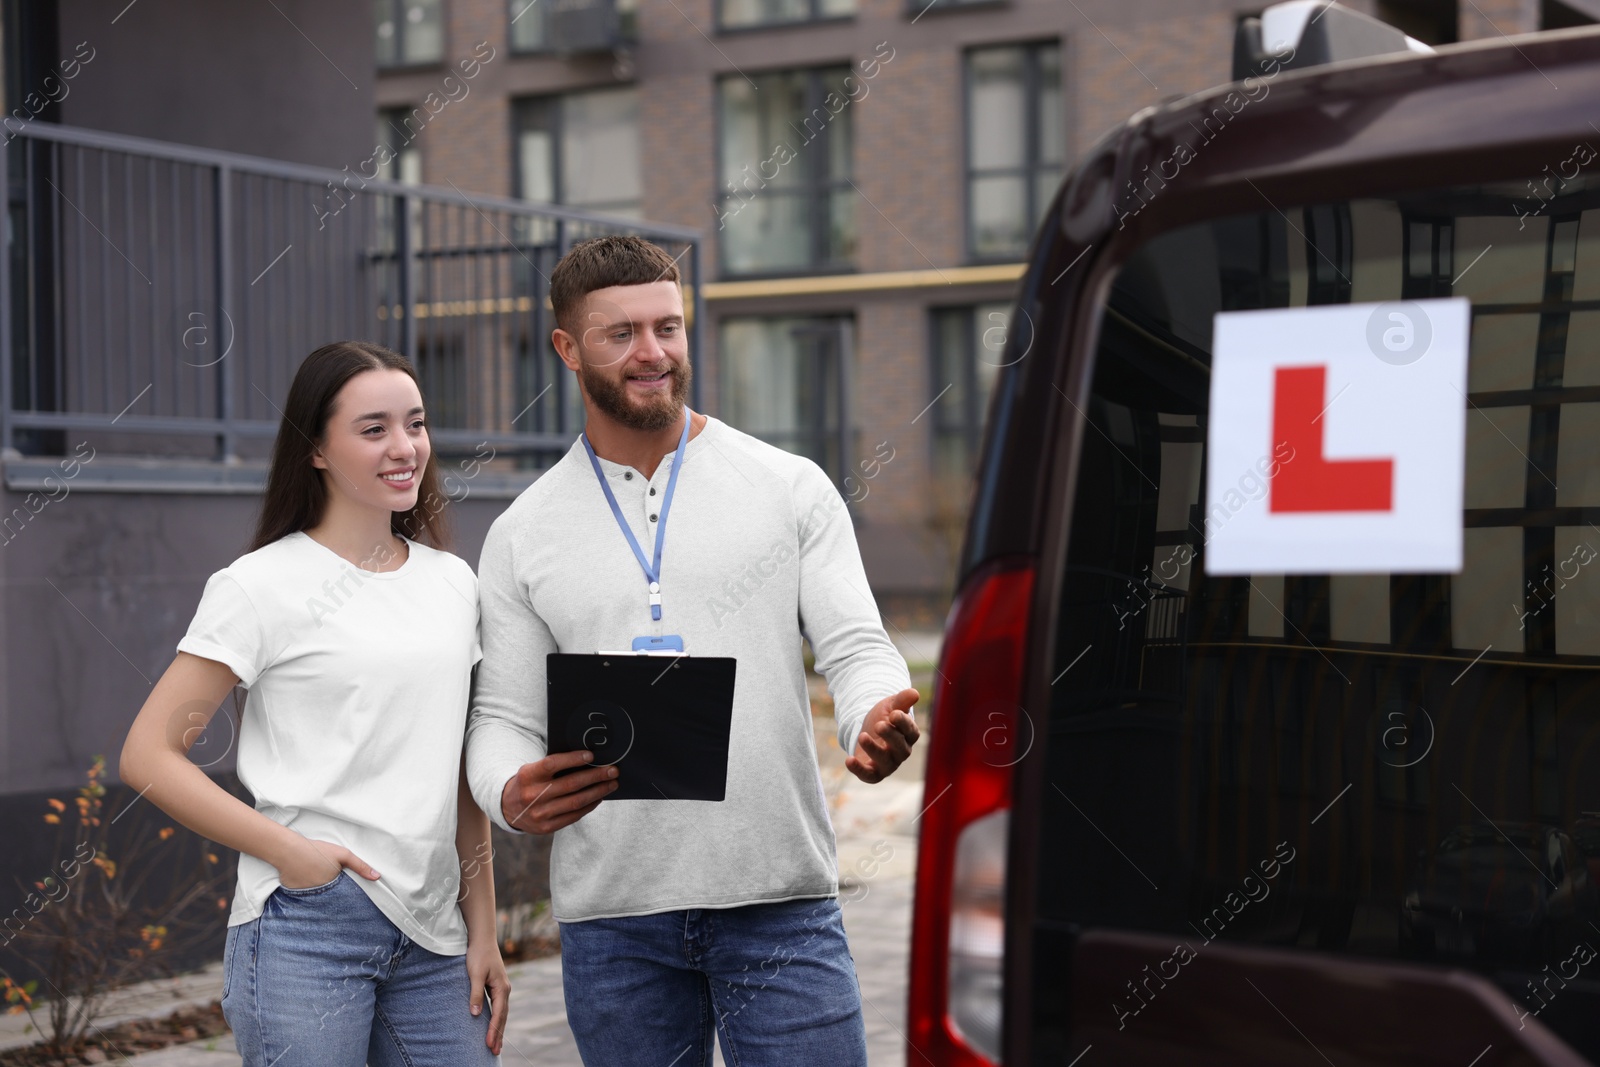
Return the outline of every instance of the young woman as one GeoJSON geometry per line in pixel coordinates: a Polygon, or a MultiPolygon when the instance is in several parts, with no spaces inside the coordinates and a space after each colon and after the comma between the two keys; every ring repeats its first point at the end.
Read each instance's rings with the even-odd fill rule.
{"type": "Polygon", "coordinates": [[[246,1067],[455,1066],[497,1062],[510,987],[497,946],[488,818],[473,802],[460,768],[472,670],[478,659],[476,578],[467,563],[449,553],[420,391],[408,360],[375,344],[339,341],[312,352],[294,376],[278,433],[257,531],[248,553],[210,578],[189,630],[130,730],[121,758],[121,779],[186,826],[241,853],[226,941],[222,1005],[246,1067]],[[235,685],[248,690],[238,737],[237,772],[256,800],[253,808],[228,794],[186,758],[188,748],[235,685]]]}

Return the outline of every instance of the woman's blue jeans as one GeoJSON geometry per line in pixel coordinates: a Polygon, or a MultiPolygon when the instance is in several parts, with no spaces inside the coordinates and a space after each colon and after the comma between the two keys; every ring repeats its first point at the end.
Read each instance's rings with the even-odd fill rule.
{"type": "Polygon", "coordinates": [[[836,898],[823,898],[720,909],[702,909],[561,924],[563,978],[568,1020],[585,1064],[594,1067],[710,1067],[714,1031],[719,1037],[728,1067],[865,1067],[867,1060],[859,987],[836,898]]]}
{"type": "Polygon", "coordinates": [[[490,1015],[487,998],[479,1017],[472,1016],[465,956],[439,956],[410,941],[380,912],[348,874],[324,885],[298,890],[279,888],[269,897],[259,918],[227,930],[222,1006],[245,1067],[445,1067],[498,1063],[485,1044],[490,1015]]]}

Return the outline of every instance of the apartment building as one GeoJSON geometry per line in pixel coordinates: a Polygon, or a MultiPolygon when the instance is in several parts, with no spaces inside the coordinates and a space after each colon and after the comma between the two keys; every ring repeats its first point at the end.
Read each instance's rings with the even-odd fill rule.
{"type": "MultiPolygon", "coordinates": [[[[1263,5],[1207,0],[377,0],[374,30],[378,138],[395,146],[397,177],[701,229],[706,234],[704,349],[694,353],[705,408],[737,427],[820,462],[852,505],[869,577],[884,609],[899,626],[935,624],[944,612],[989,394],[1007,332],[1031,329],[1010,319],[1009,299],[1034,228],[1072,162],[1100,135],[1138,108],[1228,80],[1235,20],[1263,5]],[[493,50],[482,76],[433,123],[445,68],[476,50],[493,50]]],[[[1576,24],[1600,15],[1595,0],[1357,0],[1351,3],[1433,44],[1576,24]]]]}

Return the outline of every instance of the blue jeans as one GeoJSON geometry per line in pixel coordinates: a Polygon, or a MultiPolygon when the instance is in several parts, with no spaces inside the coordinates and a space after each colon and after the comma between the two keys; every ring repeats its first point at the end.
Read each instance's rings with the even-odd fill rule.
{"type": "Polygon", "coordinates": [[[710,1067],[714,1032],[718,1034],[728,1067],[865,1067],[867,1060],[859,987],[836,898],[823,898],[720,909],[702,909],[561,924],[563,982],[568,1020],[585,1065],[598,1067],[710,1067]]]}
{"type": "Polygon", "coordinates": [[[228,929],[224,951],[224,986],[221,1004],[245,1067],[445,1067],[498,1063],[485,1044],[490,1015],[487,998],[479,1017],[469,1014],[470,984],[464,956],[439,956],[412,942],[381,913],[349,875],[343,873],[328,884],[302,889],[279,888],[269,897],[259,918],[228,929]]]}

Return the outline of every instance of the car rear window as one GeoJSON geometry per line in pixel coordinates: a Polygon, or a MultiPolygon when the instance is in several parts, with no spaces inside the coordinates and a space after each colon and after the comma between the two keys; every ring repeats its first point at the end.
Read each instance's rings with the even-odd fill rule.
{"type": "MultiPolygon", "coordinates": [[[[1214,939],[1477,970],[1593,1061],[1600,1055],[1600,838],[1600,290],[1600,194],[1584,177],[1551,181],[1562,160],[1533,180],[1282,209],[1276,206],[1172,232],[1149,243],[1120,269],[1104,310],[1079,459],[1067,562],[1057,601],[1038,883],[1038,1049],[1064,1048],[1066,978],[1060,952],[1075,931],[1103,926],[1174,935],[1199,952],[1214,939]],[[1460,572],[1206,576],[1207,536],[1228,514],[1207,511],[1206,454],[1213,320],[1216,312],[1453,297],[1472,302],[1465,447],[1464,562],[1460,572]]],[[[1265,470],[1242,469],[1227,487],[1249,499],[1267,491],[1265,470]]]]}

